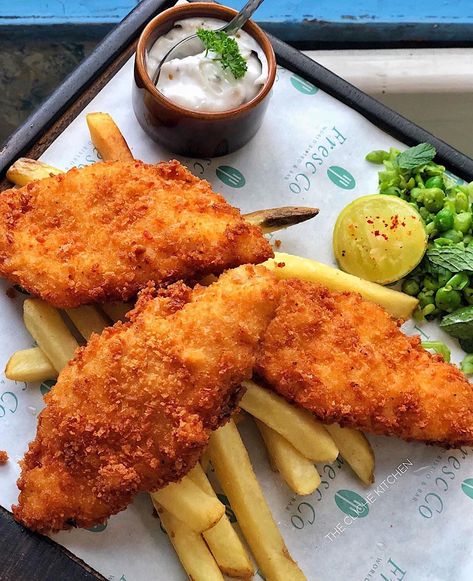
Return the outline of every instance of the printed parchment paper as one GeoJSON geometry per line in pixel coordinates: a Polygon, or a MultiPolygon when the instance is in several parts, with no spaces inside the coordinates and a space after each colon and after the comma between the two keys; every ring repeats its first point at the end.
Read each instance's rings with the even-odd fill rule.
{"type": "MultiPolygon", "coordinates": [[[[242,431],[259,479],[291,552],[310,580],[403,580],[473,580],[473,451],[469,449],[451,451],[379,437],[370,437],[376,456],[376,483],[366,489],[344,463],[317,466],[323,479],[319,490],[307,497],[296,497],[270,469],[258,434],[249,421],[242,424],[242,431]]],[[[273,235],[282,242],[281,250],[334,264],[331,247],[332,228],[339,211],[354,198],[377,191],[377,167],[363,160],[367,151],[402,145],[346,106],[294,74],[279,67],[273,96],[262,128],[250,144],[232,155],[214,159],[180,159],[197,175],[209,180],[214,188],[245,212],[282,205],[309,205],[321,208],[317,219],[273,235]]],[[[115,581],[182,580],[186,578],[167,538],[154,517],[148,496],[142,493],[127,510],[111,518],[106,526],[57,534],[52,537],[110,579],[115,581]]],[[[151,162],[177,157],[152,142],[136,123],[131,105],[131,92],[133,64],[131,59],[44,154],[42,160],[63,169],[95,162],[97,158],[85,121],[87,111],[109,111],[121,128],[136,158],[151,162]]],[[[0,381],[0,449],[6,449],[11,460],[0,469],[0,503],[8,509],[17,499],[18,462],[35,433],[36,423],[48,385],[14,383],[3,377],[0,381]]],[[[2,282],[0,301],[0,362],[2,369],[14,350],[31,346],[32,340],[22,323],[20,294],[14,300],[5,295],[9,283],[2,282]]],[[[434,323],[415,328],[408,323],[406,331],[420,333],[427,339],[441,338],[451,346],[454,362],[462,359],[459,351],[434,323]]]]}

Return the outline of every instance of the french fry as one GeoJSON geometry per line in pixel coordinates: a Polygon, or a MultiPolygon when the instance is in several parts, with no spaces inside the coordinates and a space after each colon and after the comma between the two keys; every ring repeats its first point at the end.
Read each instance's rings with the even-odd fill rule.
{"type": "Polygon", "coordinates": [[[40,299],[26,299],[23,306],[24,312],[24,322],[26,327],[41,349],[58,373],[71,360],[78,346],[77,342],[70,332],[57,310],[40,299]]]}
{"type": "Polygon", "coordinates": [[[207,473],[208,470],[210,465],[210,457],[208,447],[207,447],[202,454],[200,459],[200,463],[203,469],[204,473],[207,473]]]}
{"type": "Polygon", "coordinates": [[[337,445],[343,459],[350,465],[352,469],[364,484],[368,485],[374,483],[375,456],[371,445],[364,434],[354,429],[348,428],[343,428],[336,424],[326,425],[327,429],[337,445]]]}
{"type": "Polygon", "coordinates": [[[12,355],[7,363],[5,370],[6,377],[11,380],[28,382],[43,381],[47,379],[55,379],[59,374],[40,348],[35,347],[30,349],[20,350],[16,352],[12,355]]]}
{"type": "Polygon", "coordinates": [[[197,532],[201,533],[207,530],[219,522],[225,512],[225,507],[214,495],[210,495],[205,492],[187,476],[186,476],[177,483],[170,483],[163,488],[155,492],[151,493],[152,499],[174,515],[184,521],[188,527],[197,532]]]}
{"type": "Polygon", "coordinates": [[[323,425],[318,422],[310,413],[286,402],[282,397],[261,387],[252,381],[244,381],[243,384],[246,388],[246,392],[240,402],[239,406],[277,432],[289,442],[305,457],[315,462],[332,462],[338,457],[338,449],[335,443],[323,425]]]}
{"type": "MultiPolygon", "coordinates": [[[[202,533],[205,540],[221,571],[228,576],[236,578],[249,579],[254,575],[254,568],[242,543],[225,513],[218,523],[213,527],[202,533]]],[[[189,478],[196,484],[206,493],[217,497],[200,463],[198,463],[188,474],[189,478]]]]}
{"type": "Polygon", "coordinates": [[[109,317],[113,322],[121,321],[125,321],[126,319],[125,315],[134,307],[131,303],[107,303],[100,306],[103,310],[109,317]]]}
{"type": "Polygon", "coordinates": [[[256,419],[256,423],[265,443],[269,457],[277,470],[288,485],[297,495],[306,495],[310,494],[320,485],[321,479],[313,463],[305,457],[297,450],[283,437],[260,421],[256,419]]]}
{"type": "Polygon", "coordinates": [[[74,308],[66,309],[66,313],[80,333],[87,341],[93,333],[100,334],[108,325],[107,321],[94,306],[88,305],[85,305],[74,308]]]}
{"type": "Polygon", "coordinates": [[[408,295],[359,278],[332,267],[313,260],[283,253],[275,253],[275,257],[265,262],[265,266],[276,274],[279,279],[292,278],[297,278],[318,283],[333,291],[350,291],[359,293],[364,299],[369,300],[383,307],[394,317],[405,319],[410,318],[418,303],[417,299],[408,295]]]}
{"type": "Polygon", "coordinates": [[[223,576],[218,566],[204,540],[198,532],[192,530],[183,522],[162,507],[153,498],[153,503],[159,515],[162,524],[165,529],[172,544],[189,578],[195,581],[224,581],[223,576]]]}
{"type": "Polygon", "coordinates": [[[86,118],[87,123],[92,141],[104,161],[130,161],[134,159],[132,154],[121,132],[111,116],[107,113],[96,112],[88,114],[86,118]]]}
{"type": "Polygon", "coordinates": [[[220,483],[236,515],[240,527],[261,570],[268,581],[293,581],[306,580],[305,576],[291,557],[264,497],[253,470],[248,454],[234,423],[231,419],[227,424],[220,428],[211,435],[209,448],[211,459],[220,483]]]}
{"type": "Polygon", "coordinates": [[[6,174],[7,179],[8,179],[16,185],[21,186],[27,185],[30,182],[46,178],[63,173],[63,171],[49,165],[40,161],[27,158],[19,158],[8,170],[6,174]]]}
{"type": "MultiPolygon", "coordinates": [[[[86,116],[87,122],[92,140],[104,161],[128,161],[134,158],[120,130],[108,113],[91,113],[86,116]]],[[[244,216],[249,223],[260,226],[264,233],[270,233],[313,218],[318,214],[318,209],[302,207],[282,207],[284,208],[266,209],[253,212],[244,216]]]]}

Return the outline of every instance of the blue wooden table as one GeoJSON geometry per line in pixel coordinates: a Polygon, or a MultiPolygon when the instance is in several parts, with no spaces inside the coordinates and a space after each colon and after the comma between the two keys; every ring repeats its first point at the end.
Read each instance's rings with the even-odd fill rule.
{"type": "MultiPolygon", "coordinates": [[[[394,2],[385,0],[295,0],[267,0],[256,12],[256,19],[270,32],[289,42],[315,43],[320,42],[373,42],[382,43],[422,41],[432,43],[444,42],[458,44],[473,43],[473,0],[398,0],[394,2]]],[[[137,4],[136,0],[23,0],[19,2],[0,0],[0,27],[7,25],[57,25],[74,24],[90,26],[118,23],[137,4]]],[[[228,5],[238,8],[242,6],[244,0],[226,0],[228,5]]]]}

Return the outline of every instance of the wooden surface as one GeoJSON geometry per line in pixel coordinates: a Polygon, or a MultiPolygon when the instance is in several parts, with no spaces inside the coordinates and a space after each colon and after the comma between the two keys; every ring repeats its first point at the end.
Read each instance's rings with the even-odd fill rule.
{"type": "MultiPolygon", "coordinates": [[[[385,43],[390,41],[469,43],[473,41],[473,8],[471,0],[399,0],[393,2],[374,0],[336,0],[269,0],[256,11],[255,19],[270,32],[287,41],[296,42],[376,42],[385,43]]],[[[24,0],[20,2],[0,0],[0,25],[26,25],[37,24],[52,25],[72,24],[119,23],[136,5],[138,0],[83,0],[79,2],[63,0],[24,0]]],[[[225,4],[238,9],[243,5],[243,0],[225,0],[225,4]]]]}

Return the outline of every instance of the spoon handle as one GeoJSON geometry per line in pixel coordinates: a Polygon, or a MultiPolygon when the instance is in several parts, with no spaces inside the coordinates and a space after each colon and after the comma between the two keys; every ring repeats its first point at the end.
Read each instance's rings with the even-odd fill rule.
{"type": "Polygon", "coordinates": [[[224,27],[224,31],[229,35],[230,35],[236,32],[241,28],[242,28],[247,21],[252,15],[255,10],[260,6],[264,0],[249,0],[239,13],[224,27]]]}

